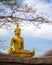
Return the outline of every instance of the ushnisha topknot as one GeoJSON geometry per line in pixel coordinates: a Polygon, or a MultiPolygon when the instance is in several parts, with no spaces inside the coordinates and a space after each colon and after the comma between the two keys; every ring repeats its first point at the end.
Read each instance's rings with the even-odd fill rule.
{"type": "Polygon", "coordinates": [[[21,32],[21,30],[18,24],[17,23],[15,30],[14,28],[14,32],[19,31],[20,30],[21,32]]]}

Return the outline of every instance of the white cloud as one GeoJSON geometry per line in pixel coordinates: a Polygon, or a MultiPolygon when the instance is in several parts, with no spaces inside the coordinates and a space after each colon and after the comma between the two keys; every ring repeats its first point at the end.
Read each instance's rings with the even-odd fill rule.
{"type": "MultiPolygon", "coordinates": [[[[28,21],[26,22],[24,22],[24,21],[20,23],[22,31],[22,34],[28,36],[39,37],[43,38],[52,39],[52,24],[44,23],[39,25],[39,27],[40,27],[42,28],[37,28],[37,26],[35,26],[31,23],[28,21]],[[26,23],[28,22],[28,24],[26,23]]],[[[9,36],[13,35],[14,31],[13,33],[13,30],[0,29],[0,35],[9,35],[9,36]],[[11,35],[11,33],[12,33],[12,34],[11,35]]],[[[36,21],[35,23],[37,24],[36,21]]]]}
{"type": "Polygon", "coordinates": [[[29,4],[27,5],[35,7],[37,11],[37,13],[42,13],[46,16],[48,16],[52,18],[52,3],[50,0],[51,3],[47,3],[48,1],[43,0],[45,1],[39,0],[24,0],[24,3],[29,4]],[[36,6],[34,6],[34,5],[35,5],[36,6]]]}
{"type": "Polygon", "coordinates": [[[7,54],[9,52],[6,50],[0,49],[0,53],[2,53],[7,54]]]}
{"type": "Polygon", "coordinates": [[[37,27],[32,24],[29,24],[29,26],[26,26],[22,27],[22,34],[23,34],[27,36],[40,37],[50,39],[52,39],[52,25],[50,24],[45,23],[40,25],[41,28],[35,28],[37,27]]]}
{"type": "Polygon", "coordinates": [[[51,14],[52,10],[52,4],[48,4],[42,3],[38,3],[36,6],[37,12],[41,13],[42,11],[43,15],[44,13],[46,17],[47,16],[52,17],[52,12],[51,14]]]}
{"type": "Polygon", "coordinates": [[[5,29],[0,29],[0,35],[3,35],[8,34],[7,30],[5,29]]]}

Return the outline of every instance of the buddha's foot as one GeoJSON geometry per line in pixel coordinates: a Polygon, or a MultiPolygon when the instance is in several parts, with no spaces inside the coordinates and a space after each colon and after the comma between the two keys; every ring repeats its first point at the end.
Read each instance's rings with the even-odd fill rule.
{"type": "Polygon", "coordinates": [[[34,56],[35,55],[35,51],[33,47],[33,51],[31,52],[31,56],[34,56]]]}

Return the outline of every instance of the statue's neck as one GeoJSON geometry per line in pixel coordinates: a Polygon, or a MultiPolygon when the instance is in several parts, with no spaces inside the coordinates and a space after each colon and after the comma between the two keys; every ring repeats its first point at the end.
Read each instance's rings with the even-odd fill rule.
{"type": "Polygon", "coordinates": [[[20,37],[20,34],[14,34],[18,37],[20,37]]]}

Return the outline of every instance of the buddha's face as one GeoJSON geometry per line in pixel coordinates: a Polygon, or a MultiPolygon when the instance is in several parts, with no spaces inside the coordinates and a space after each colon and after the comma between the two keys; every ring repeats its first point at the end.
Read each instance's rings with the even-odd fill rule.
{"type": "Polygon", "coordinates": [[[14,33],[17,35],[20,35],[21,33],[21,29],[17,29],[19,28],[15,29],[14,33]]]}
{"type": "Polygon", "coordinates": [[[14,31],[15,35],[16,35],[20,36],[21,32],[21,28],[20,30],[19,26],[16,26],[15,30],[14,31]]]}

